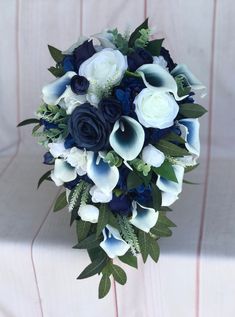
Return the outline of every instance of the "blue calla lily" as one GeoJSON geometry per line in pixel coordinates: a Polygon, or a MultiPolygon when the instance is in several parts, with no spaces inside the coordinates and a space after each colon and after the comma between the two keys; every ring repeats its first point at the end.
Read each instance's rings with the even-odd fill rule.
{"type": "Polygon", "coordinates": [[[90,150],[87,154],[87,174],[90,179],[94,182],[98,189],[105,193],[106,194],[108,194],[114,189],[118,182],[119,176],[119,172],[117,167],[115,166],[111,166],[103,160],[103,159],[98,153],[90,152],[90,150]]]}
{"type": "Polygon", "coordinates": [[[192,89],[197,90],[204,89],[206,88],[196,77],[189,69],[185,64],[178,64],[171,72],[172,76],[174,76],[175,77],[179,75],[184,76],[188,84],[188,85],[192,87],[192,89]]]}
{"type": "Polygon", "coordinates": [[[100,243],[100,247],[106,252],[109,257],[113,259],[113,258],[124,255],[129,249],[130,247],[121,237],[120,233],[117,229],[109,225],[106,225],[105,229],[103,231],[104,240],[100,243]]]}
{"type": "Polygon", "coordinates": [[[63,159],[55,159],[55,162],[54,169],[51,173],[51,177],[57,186],[59,186],[66,182],[69,182],[75,179],[76,179],[77,176],[76,169],[69,164],[63,159]]]}
{"type": "Polygon", "coordinates": [[[129,161],[135,159],[141,151],[144,143],[145,137],[144,129],[142,127],[136,120],[130,117],[126,116],[122,116],[119,120],[117,120],[114,126],[109,139],[111,146],[117,154],[121,156],[125,161],[129,161]]]}
{"type": "Polygon", "coordinates": [[[145,207],[134,201],[132,205],[133,209],[132,210],[132,218],[129,220],[131,224],[140,229],[148,233],[150,230],[157,222],[159,214],[159,212],[154,210],[153,208],[145,207]]]}
{"type": "Polygon", "coordinates": [[[141,76],[147,88],[151,88],[163,93],[167,93],[172,92],[176,100],[181,100],[185,98],[187,96],[179,97],[177,91],[178,91],[177,84],[173,76],[165,69],[161,66],[157,64],[145,64],[143,65],[137,69],[137,71],[141,76]]]}
{"type": "Polygon", "coordinates": [[[72,71],[69,71],[61,77],[55,80],[49,84],[43,87],[42,91],[43,97],[43,101],[48,104],[51,105],[57,105],[60,101],[67,88],[70,84],[71,79],[76,73],[72,71]]]}
{"type": "Polygon", "coordinates": [[[179,165],[172,165],[173,168],[178,182],[174,182],[159,176],[156,184],[158,188],[162,191],[162,206],[169,206],[175,202],[178,198],[178,196],[182,190],[183,177],[184,173],[184,167],[179,165]]]}
{"type": "Polygon", "coordinates": [[[181,131],[181,134],[182,136],[185,140],[186,141],[185,146],[188,150],[191,153],[197,157],[199,157],[200,153],[200,145],[199,132],[200,124],[198,119],[182,119],[178,121],[179,123],[179,127],[181,131]]]}

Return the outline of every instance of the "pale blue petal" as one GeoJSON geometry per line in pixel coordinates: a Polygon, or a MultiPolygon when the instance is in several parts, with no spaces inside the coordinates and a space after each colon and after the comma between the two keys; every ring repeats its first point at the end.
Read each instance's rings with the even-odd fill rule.
{"type": "Polygon", "coordinates": [[[130,117],[126,116],[122,116],[115,124],[111,133],[109,141],[111,146],[117,154],[121,156],[124,160],[129,161],[135,159],[138,155],[142,149],[144,143],[145,135],[144,130],[140,124],[134,119],[130,117]]]}
{"type": "Polygon", "coordinates": [[[114,189],[118,182],[119,176],[119,172],[117,167],[115,166],[112,167],[102,159],[99,155],[99,154],[91,152],[87,152],[87,174],[88,176],[102,192],[108,194],[114,189]]]}
{"type": "Polygon", "coordinates": [[[77,177],[76,169],[72,167],[72,166],[62,159],[56,159],[55,162],[53,174],[54,177],[61,182],[69,182],[73,180],[77,177]]]}
{"type": "Polygon", "coordinates": [[[204,89],[206,88],[196,77],[189,69],[186,64],[179,64],[172,70],[171,74],[175,77],[178,75],[182,75],[186,78],[189,85],[190,86],[195,90],[204,89]]]}
{"type": "Polygon", "coordinates": [[[43,100],[46,104],[53,105],[57,105],[65,92],[68,85],[69,87],[71,79],[77,73],[70,71],[69,71],[61,77],[55,80],[49,84],[43,87],[42,92],[43,96],[43,100]]]}
{"type": "Polygon", "coordinates": [[[153,208],[145,207],[134,201],[133,203],[132,218],[129,220],[131,224],[140,229],[148,233],[150,230],[157,222],[159,214],[159,212],[154,210],[153,208]]]}
{"type": "Polygon", "coordinates": [[[200,143],[199,134],[200,124],[198,119],[181,119],[180,121],[179,119],[179,124],[182,135],[182,136],[185,140],[186,141],[185,146],[188,150],[191,153],[197,156],[197,158],[200,154],[200,143]]]}
{"type": "Polygon", "coordinates": [[[113,258],[124,255],[129,249],[130,247],[121,237],[119,231],[113,227],[109,225],[107,225],[103,231],[104,240],[100,243],[100,247],[105,251],[110,258],[113,258]]]}
{"type": "Polygon", "coordinates": [[[137,69],[137,71],[141,76],[147,88],[157,89],[160,92],[166,93],[169,92],[173,93],[174,96],[176,100],[180,100],[185,98],[185,96],[181,97],[179,97],[177,91],[178,91],[177,84],[175,80],[171,74],[165,69],[159,65],[157,64],[145,64],[143,65],[137,69]]]}
{"type": "Polygon", "coordinates": [[[80,216],[83,221],[87,221],[93,223],[97,223],[98,221],[99,214],[99,210],[96,206],[88,204],[84,205],[81,205],[78,211],[78,215],[80,216]]]}

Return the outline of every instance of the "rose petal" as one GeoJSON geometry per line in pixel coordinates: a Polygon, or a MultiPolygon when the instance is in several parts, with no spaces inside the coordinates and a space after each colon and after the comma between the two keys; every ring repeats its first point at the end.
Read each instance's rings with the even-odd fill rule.
{"type": "Polygon", "coordinates": [[[111,201],[112,197],[112,191],[108,193],[106,193],[102,191],[95,185],[90,189],[90,193],[92,197],[92,202],[97,203],[107,203],[107,202],[111,201]]]}
{"type": "Polygon", "coordinates": [[[80,216],[83,221],[87,221],[93,223],[97,223],[98,221],[99,214],[99,210],[96,206],[88,204],[86,205],[81,205],[78,211],[78,215],[80,216]]]}
{"type": "Polygon", "coordinates": [[[152,145],[150,144],[143,148],[142,155],[142,159],[145,163],[155,167],[157,167],[161,166],[165,159],[165,155],[159,150],[152,145]]]}

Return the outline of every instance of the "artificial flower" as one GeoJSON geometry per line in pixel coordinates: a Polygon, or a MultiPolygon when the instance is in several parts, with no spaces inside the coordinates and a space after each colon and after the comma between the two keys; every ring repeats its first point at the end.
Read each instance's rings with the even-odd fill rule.
{"type": "Polygon", "coordinates": [[[137,70],[137,68],[138,68],[144,64],[148,64],[153,63],[153,58],[151,54],[148,51],[143,48],[137,48],[127,56],[128,68],[129,70],[133,72],[137,70]]]}
{"type": "Polygon", "coordinates": [[[108,203],[112,198],[112,191],[108,192],[105,192],[100,189],[100,188],[95,185],[93,186],[92,186],[89,192],[91,196],[92,202],[97,203],[108,203]]]}
{"type": "Polygon", "coordinates": [[[71,90],[76,94],[80,94],[82,95],[86,93],[89,86],[89,81],[83,76],[76,75],[71,78],[71,84],[70,82],[71,90]]]}
{"type": "Polygon", "coordinates": [[[182,138],[186,141],[185,146],[188,150],[191,153],[197,157],[199,157],[200,153],[200,145],[199,132],[200,124],[198,119],[182,119],[178,121],[178,122],[181,133],[182,138]]]}
{"type": "Polygon", "coordinates": [[[93,223],[97,223],[98,221],[99,214],[99,210],[96,206],[89,204],[83,204],[79,207],[78,212],[78,214],[81,218],[83,221],[87,221],[93,223]]]}
{"type": "Polygon", "coordinates": [[[157,149],[157,148],[150,144],[149,144],[143,148],[141,156],[142,156],[142,159],[145,163],[150,165],[154,167],[157,167],[161,166],[165,159],[165,157],[164,153],[157,149]]]}
{"type": "Polygon", "coordinates": [[[58,157],[55,161],[54,169],[51,173],[51,179],[55,182],[56,186],[60,186],[67,182],[73,181],[77,176],[76,169],[69,164],[63,159],[58,159],[58,157]]]}

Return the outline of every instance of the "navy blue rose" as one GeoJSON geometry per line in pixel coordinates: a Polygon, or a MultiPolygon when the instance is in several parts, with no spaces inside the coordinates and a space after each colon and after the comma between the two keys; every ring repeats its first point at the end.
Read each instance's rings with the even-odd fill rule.
{"type": "Polygon", "coordinates": [[[53,165],[54,163],[54,158],[50,152],[46,152],[43,157],[43,164],[49,165],[53,165]]]}
{"type": "Polygon", "coordinates": [[[128,67],[129,70],[134,72],[135,71],[141,66],[144,64],[149,64],[153,63],[153,58],[150,52],[142,48],[137,48],[134,52],[130,53],[127,57],[128,67]]]}
{"type": "Polygon", "coordinates": [[[176,62],[175,64],[171,57],[169,51],[167,50],[163,47],[161,47],[160,55],[163,56],[167,63],[167,66],[170,72],[177,66],[176,62]]]}
{"type": "Polygon", "coordinates": [[[142,89],[146,88],[142,79],[141,78],[131,77],[124,77],[119,86],[115,88],[114,92],[117,99],[121,102],[122,106],[122,113],[125,115],[132,116],[130,117],[136,118],[135,110],[135,106],[133,102],[135,98],[137,94],[138,95],[142,89]]]}
{"type": "Polygon", "coordinates": [[[65,149],[68,149],[74,147],[76,145],[74,141],[74,140],[70,134],[67,134],[69,135],[65,138],[64,145],[65,149]]]}
{"type": "Polygon", "coordinates": [[[126,195],[122,195],[118,197],[114,195],[113,195],[112,199],[109,203],[110,209],[111,207],[112,212],[117,213],[121,215],[127,215],[131,212],[132,208],[132,202],[131,198],[126,195]]]}
{"type": "Polygon", "coordinates": [[[75,108],[70,117],[68,123],[69,132],[74,140],[75,144],[80,148],[84,148],[90,151],[98,152],[98,151],[107,149],[109,142],[110,127],[109,123],[105,120],[103,115],[101,111],[88,103],[79,106],[75,108]]]}
{"type": "Polygon", "coordinates": [[[74,56],[72,55],[65,55],[65,56],[62,62],[62,66],[64,71],[66,72],[70,71],[74,71],[76,70],[76,66],[74,56]]]}
{"type": "Polygon", "coordinates": [[[86,94],[87,90],[89,86],[89,81],[83,76],[76,75],[71,78],[71,80],[70,84],[72,91],[76,94],[86,94]]]}
{"type": "Polygon", "coordinates": [[[98,106],[98,107],[103,114],[103,115],[105,119],[106,120],[111,123],[115,123],[120,117],[122,114],[122,106],[120,102],[114,98],[110,97],[111,98],[106,98],[101,100],[98,106]]]}
{"type": "Polygon", "coordinates": [[[74,56],[77,69],[77,71],[78,71],[81,64],[89,58],[93,56],[96,52],[93,45],[93,42],[88,40],[86,41],[75,49],[73,54],[74,56]]]}

